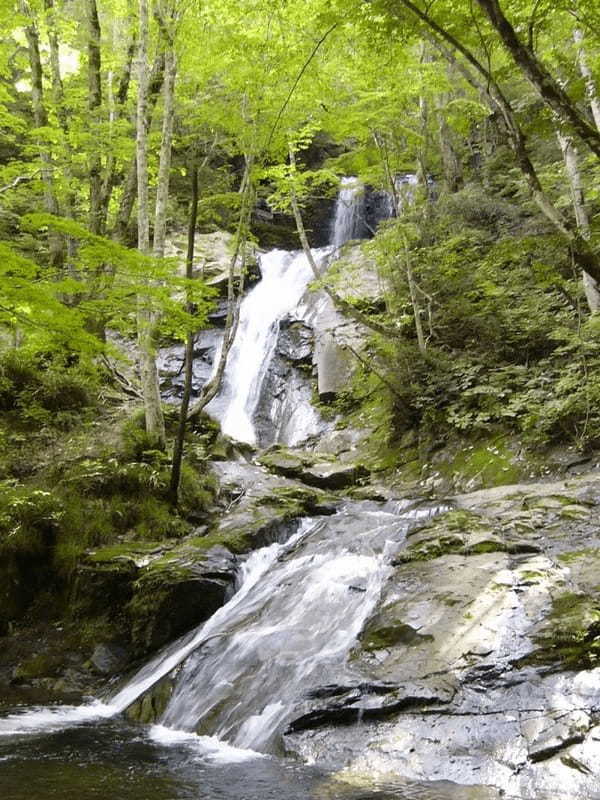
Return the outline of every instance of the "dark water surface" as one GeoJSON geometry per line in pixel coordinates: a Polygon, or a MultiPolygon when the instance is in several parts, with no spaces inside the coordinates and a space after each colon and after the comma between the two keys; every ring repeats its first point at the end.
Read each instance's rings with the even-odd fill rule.
{"type": "Polygon", "coordinates": [[[5,800],[167,800],[342,800],[456,800],[490,796],[446,785],[415,786],[402,784],[367,789],[345,785],[318,768],[271,756],[232,760],[235,756],[217,749],[211,753],[191,740],[175,741],[168,745],[151,739],[151,730],[116,719],[79,725],[52,733],[0,737],[0,799],[5,800]]]}

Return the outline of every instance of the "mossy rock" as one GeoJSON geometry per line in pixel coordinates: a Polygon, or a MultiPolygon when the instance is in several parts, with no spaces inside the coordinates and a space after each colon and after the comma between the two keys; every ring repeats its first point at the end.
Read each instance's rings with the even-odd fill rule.
{"type": "Polygon", "coordinates": [[[419,634],[419,632],[408,624],[401,623],[377,627],[377,623],[372,623],[368,625],[361,638],[361,644],[363,649],[367,651],[373,651],[386,648],[400,646],[416,646],[424,642],[429,642],[433,641],[434,636],[427,634],[419,634]]]}
{"type": "Polygon", "coordinates": [[[594,595],[582,592],[566,592],[554,597],[550,610],[541,629],[534,638],[536,649],[518,663],[518,667],[528,664],[543,665],[555,665],[567,669],[579,670],[597,668],[600,664],[600,594],[594,595]]]}
{"type": "Polygon", "coordinates": [[[430,470],[434,470],[456,491],[469,491],[499,486],[515,484],[529,476],[530,467],[528,463],[519,460],[511,439],[504,435],[497,435],[469,442],[462,439],[447,446],[433,455],[430,470]]]}
{"type": "Polygon", "coordinates": [[[234,556],[223,547],[213,547],[207,550],[195,546],[192,540],[174,551],[153,562],[141,571],[133,586],[133,595],[126,609],[131,621],[131,637],[134,648],[140,655],[156,649],[206,620],[227,601],[233,591],[236,570],[234,556]]]}
{"type": "Polygon", "coordinates": [[[13,671],[13,682],[20,683],[47,677],[56,677],[64,667],[64,654],[55,653],[40,653],[19,664],[13,671]]]}
{"type": "Polygon", "coordinates": [[[172,673],[157,683],[130,706],[125,710],[125,715],[129,720],[145,724],[152,724],[158,721],[166,708],[173,691],[175,680],[172,673]]]}
{"type": "Polygon", "coordinates": [[[71,604],[76,614],[82,614],[86,616],[99,616],[104,614],[108,611],[114,610],[115,614],[120,615],[132,596],[133,590],[133,584],[138,574],[138,568],[133,558],[128,558],[118,555],[110,559],[94,561],[86,561],[78,566],[74,580],[71,595],[71,604]]]}
{"type": "Polygon", "coordinates": [[[502,528],[496,526],[487,518],[474,512],[463,510],[453,510],[441,514],[426,524],[408,533],[408,546],[395,557],[394,564],[400,564],[415,561],[428,561],[450,554],[458,554],[466,556],[494,552],[519,553],[537,553],[541,551],[537,544],[508,535],[502,528]]]}

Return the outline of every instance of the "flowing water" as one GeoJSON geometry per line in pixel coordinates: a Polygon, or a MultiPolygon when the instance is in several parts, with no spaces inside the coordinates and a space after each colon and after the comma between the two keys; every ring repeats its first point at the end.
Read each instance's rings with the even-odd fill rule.
{"type": "Polygon", "coordinates": [[[344,177],[342,181],[342,185],[336,201],[335,211],[332,223],[331,238],[331,245],[337,249],[347,242],[356,239],[361,239],[366,235],[365,216],[365,192],[364,187],[355,177],[344,177]]]}
{"type": "MultiPolygon", "coordinates": [[[[274,250],[260,257],[261,280],[248,294],[241,305],[237,335],[229,355],[220,394],[206,409],[218,418],[224,433],[239,441],[256,444],[256,434],[253,422],[253,416],[260,394],[261,384],[276,345],[279,321],[296,307],[314,276],[305,254],[297,251],[274,250]]],[[[331,253],[329,247],[313,251],[317,265],[322,266],[331,253]]]]}
{"type": "MultiPolygon", "coordinates": [[[[118,798],[125,800],[170,800],[196,798],[235,800],[366,798],[419,798],[429,800],[459,797],[451,786],[386,785],[365,790],[343,785],[318,768],[294,763],[278,757],[286,727],[302,710],[307,697],[321,686],[350,678],[349,653],[373,609],[389,573],[389,552],[397,550],[413,522],[440,510],[434,506],[402,503],[349,503],[332,517],[307,519],[290,527],[287,540],[256,551],[241,565],[236,594],[208,621],[162,651],[111,697],[78,706],[5,708],[0,721],[0,796],[7,800],[63,798],[118,798]],[[163,715],[153,727],[134,726],[124,721],[121,713],[167,675],[175,685],[163,715]]],[[[243,300],[238,337],[230,355],[223,391],[212,408],[229,436],[254,443],[253,415],[267,364],[271,357],[280,320],[297,306],[313,275],[303,254],[273,251],[261,258],[262,281],[243,300]]],[[[340,191],[331,241],[335,248],[361,233],[360,218],[363,193],[356,181],[346,181],[340,191]]],[[[314,253],[321,264],[332,253],[330,248],[314,253]]]]}

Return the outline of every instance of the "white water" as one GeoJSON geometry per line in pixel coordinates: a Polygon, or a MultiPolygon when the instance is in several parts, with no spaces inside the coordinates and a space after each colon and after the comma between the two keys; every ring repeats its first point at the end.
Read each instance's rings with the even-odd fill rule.
{"type": "MultiPolygon", "coordinates": [[[[314,276],[308,261],[302,252],[273,250],[260,257],[262,279],[248,294],[241,304],[239,325],[235,341],[229,354],[220,395],[206,408],[220,420],[223,432],[234,439],[252,444],[256,444],[256,435],[252,419],[260,394],[260,387],[273,353],[277,338],[279,321],[296,307],[314,276]]],[[[329,254],[329,248],[313,250],[317,264],[321,266],[329,254]]]]}
{"type": "Polygon", "coordinates": [[[101,719],[106,719],[114,716],[117,712],[111,704],[105,704],[97,701],[86,705],[76,706],[37,707],[24,709],[22,713],[14,713],[0,719],[0,736],[8,736],[29,735],[41,732],[51,732],[101,719]]]}
{"type": "Polygon", "coordinates": [[[336,201],[335,212],[332,228],[331,243],[336,249],[352,239],[362,238],[364,227],[364,187],[355,177],[343,177],[341,183],[341,188],[336,201]]]}
{"type": "MultiPolygon", "coordinates": [[[[181,742],[182,736],[203,751],[223,760],[245,758],[250,747],[266,749],[292,715],[304,692],[319,682],[320,673],[340,668],[375,604],[389,570],[384,561],[385,540],[380,538],[389,529],[394,538],[404,534],[409,516],[379,512],[375,526],[366,515],[355,533],[344,516],[314,524],[307,520],[285,545],[274,544],[254,552],[242,567],[237,594],[204,624],[173,644],[148,663],[107,703],[96,702],[77,707],[36,708],[0,719],[0,735],[23,735],[57,730],[120,714],[160,680],[183,664],[175,690],[160,725],[153,727],[151,735],[163,742],[181,742]],[[195,729],[208,735],[195,736],[195,729]]],[[[223,390],[210,409],[221,419],[223,431],[236,439],[253,443],[256,437],[252,420],[264,375],[276,345],[279,321],[295,309],[314,275],[303,253],[274,250],[261,258],[262,281],[243,300],[236,340],[229,356],[223,390]]],[[[337,247],[357,235],[362,188],[354,179],[344,179],[336,209],[332,240],[337,247]]],[[[312,251],[321,267],[332,249],[312,251]]],[[[299,425],[305,425],[306,414],[298,413],[299,425]]]]}
{"type": "Polygon", "coordinates": [[[356,553],[320,537],[328,523],[322,523],[299,554],[274,564],[265,580],[256,586],[236,615],[229,614],[227,625],[227,637],[190,658],[179,677],[175,690],[161,721],[164,725],[212,734],[237,747],[265,750],[282,729],[306,690],[319,683],[322,672],[341,665],[372,610],[388,572],[380,555],[356,553]],[[360,586],[360,591],[351,591],[351,586],[360,586]]]}

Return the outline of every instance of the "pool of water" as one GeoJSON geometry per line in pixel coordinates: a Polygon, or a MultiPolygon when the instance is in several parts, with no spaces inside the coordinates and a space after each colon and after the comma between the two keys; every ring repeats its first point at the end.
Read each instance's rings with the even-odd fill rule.
{"type": "Polygon", "coordinates": [[[486,794],[474,794],[473,790],[441,784],[417,785],[399,782],[391,785],[365,787],[343,784],[326,771],[316,767],[273,756],[265,756],[227,746],[215,740],[158,728],[132,725],[120,719],[84,723],[50,733],[41,731],[34,734],[0,737],[0,797],[4,800],[159,800],[359,800],[461,800],[490,796],[486,794]]]}

